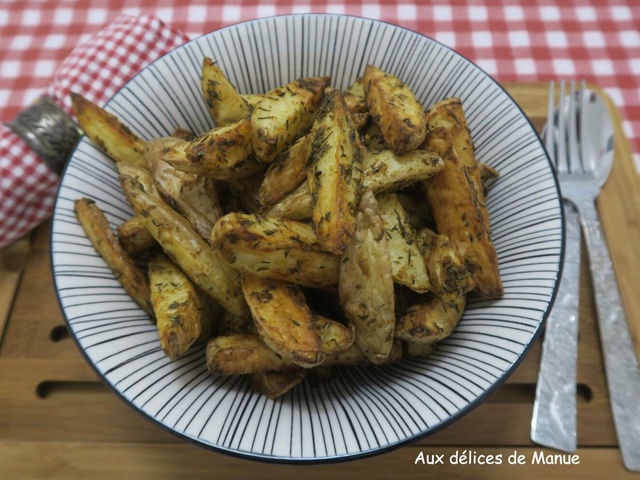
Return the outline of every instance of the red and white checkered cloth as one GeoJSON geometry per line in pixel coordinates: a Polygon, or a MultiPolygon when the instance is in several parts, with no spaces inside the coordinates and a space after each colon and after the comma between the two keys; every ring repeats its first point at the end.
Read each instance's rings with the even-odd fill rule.
{"type": "MultiPolygon", "coordinates": [[[[47,88],[55,71],[72,49],[123,13],[155,16],[191,37],[239,22],[260,17],[291,13],[324,12],[363,16],[401,25],[437,39],[474,61],[499,81],[547,81],[553,79],[583,78],[604,88],[622,112],[625,131],[632,143],[637,167],[640,173],[640,2],[635,0],[503,0],[494,3],[483,0],[300,0],[192,0],[185,2],[178,0],[69,0],[62,2],[51,0],[22,0],[17,2],[0,2],[0,44],[4,47],[0,52],[0,121],[9,121],[47,88]]],[[[100,92],[102,101],[112,93],[100,92]]],[[[5,173],[0,171],[0,182],[5,182],[5,173]]],[[[0,162],[4,156],[4,149],[0,154],[0,162]]]]}
{"type": "MultiPolygon", "coordinates": [[[[69,94],[70,89],[79,93],[95,103],[103,104],[129,79],[143,67],[168,51],[186,42],[188,38],[182,33],[170,28],[157,18],[146,16],[122,15],[78,47],[63,61],[52,77],[45,91],[71,116],[72,110],[69,94]]],[[[0,125],[0,248],[10,243],[32,229],[51,215],[57,190],[58,178],[28,146],[5,125],[0,125]]]]}

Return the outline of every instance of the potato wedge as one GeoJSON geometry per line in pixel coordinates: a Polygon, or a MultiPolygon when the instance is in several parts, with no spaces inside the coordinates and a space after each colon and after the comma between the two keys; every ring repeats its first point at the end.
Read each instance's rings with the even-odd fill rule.
{"type": "MultiPolygon", "coordinates": [[[[393,191],[421,181],[435,175],[444,168],[444,163],[440,156],[424,150],[416,150],[400,158],[388,150],[376,153],[366,153],[363,157],[363,176],[361,186],[363,190],[369,188],[376,194],[393,191]]],[[[304,220],[311,217],[313,209],[313,204],[309,186],[306,182],[298,187],[275,204],[265,209],[267,215],[295,220],[304,220]]]]}
{"type": "MultiPolygon", "coordinates": [[[[474,147],[464,112],[461,99],[457,98],[448,98],[433,105],[428,111],[426,115],[427,129],[445,128],[451,136],[453,149],[464,168],[465,175],[474,195],[478,211],[485,226],[486,231],[490,234],[490,223],[487,209],[481,170],[479,162],[475,158],[474,147]]],[[[485,168],[485,174],[492,173],[485,168]]]]}
{"type": "Polygon", "coordinates": [[[426,127],[424,119],[424,109],[409,87],[394,75],[387,73],[372,65],[368,65],[365,71],[363,79],[366,102],[374,123],[378,126],[386,143],[392,151],[398,155],[403,155],[417,148],[424,140],[426,133],[426,127]]]}
{"type": "Polygon", "coordinates": [[[395,193],[388,193],[378,197],[379,210],[388,239],[392,273],[394,282],[404,285],[417,292],[422,293],[428,292],[431,287],[426,265],[426,261],[419,248],[416,237],[416,232],[411,226],[408,216],[395,193]]]}
{"type": "Polygon", "coordinates": [[[412,305],[404,316],[397,320],[395,332],[395,337],[410,342],[424,344],[428,344],[440,341],[449,336],[457,325],[464,311],[466,303],[466,297],[453,294],[444,299],[433,296],[419,304],[412,305]]]}
{"type": "Polygon", "coordinates": [[[145,153],[155,185],[164,201],[190,221],[196,231],[208,242],[214,224],[223,214],[214,180],[210,178],[182,172],[160,159],[165,142],[153,140],[147,143],[145,153]]]}
{"type": "MultiPolygon", "coordinates": [[[[270,371],[285,371],[298,370],[300,367],[290,361],[283,359],[266,345],[257,333],[240,333],[238,334],[222,335],[214,338],[209,341],[206,348],[206,359],[209,372],[215,375],[244,375],[270,371]]],[[[328,355],[321,366],[354,365],[368,363],[367,356],[354,344],[346,350],[328,355]]],[[[401,341],[394,341],[391,352],[384,363],[391,363],[401,359],[403,352],[401,341]]],[[[304,369],[309,372],[314,372],[317,367],[313,369],[304,369]]]]}
{"type": "Polygon", "coordinates": [[[339,257],[322,250],[317,238],[311,226],[303,223],[254,214],[230,213],[221,218],[214,226],[211,237],[211,244],[231,267],[241,272],[288,282],[313,288],[329,289],[337,287],[339,274],[339,257]]]}
{"type": "Polygon", "coordinates": [[[213,338],[208,343],[206,349],[207,366],[210,373],[217,375],[240,375],[253,374],[258,372],[291,370],[300,368],[292,362],[285,360],[267,346],[257,333],[237,333],[235,334],[221,335],[213,338]]]}
{"type": "Polygon", "coordinates": [[[482,212],[475,188],[469,177],[468,169],[460,159],[455,146],[453,134],[444,126],[433,126],[440,117],[448,116],[447,110],[434,105],[435,109],[427,112],[427,121],[430,127],[424,146],[440,154],[446,163],[442,172],[424,182],[425,195],[433,216],[438,233],[446,235],[463,259],[475,282],[478,293],[487,298],[500,298],[504,292],[500,275],[497,253],[486,225],[486,217],[482,212]]]}
{"type": "Polygon", "coordinates": [[[251,377],[251,384],[253,389],[257,392],[271,399],[277,398],[283,395],[302,382],[306,378],[307,371],[303,369],[298,370],[280,371],[267,371],[254,373],[251,377]]]}
{"type": "Polygon", "coordinates": [[[148,270],[151,299],[156,319],[160,344],[166,355],[172,360],[180,358],[196,341],[207,327],[204,324],[213,320],[210,316],[205,316],[201,295],[186,275],[163,252],[158,252],[151,257],[148,263],[148,270]]]}
{"type": "Polygon", "coordinates": [[[134,256],[146,252],[158,244],[146,228],[142,219],[138,216],[134,216],[117,227],[117,235],[121,248],[128,254],[134,256]]]}
{"type": "Polygon", "coordinates": [[[70,92],[73,110],[79,125],[84,132],[96,146],[116,162],[123,162],[132,164],[142,168],[146,168],[146,163],[144,157],[144,141],[135,134],[114,115],[108,112],[76,92],[70,92]]]}
{"type": "Polygon", "coordinates": [[[249,274],[242,274],[242,286],[245,299],[251,311],[258,333],[267,346],[284,359],[308,369],[324,361],[325,356],[320,338],[315,328],[315,319],[307,304],[301,287],[275,280],[264,278],[249,274]]]}
{"type": "Polygon", "coordinates": [[[250,313],[243,296],[237,273],[229,267],[194,229],[188,221],[162,201],[144,192],[139,183],[131,177],[123,176],[122,181],[125,194],[135,210],[144,220],[145,226],[167,254],[189,277],[195,285],[232,313],[240,317],[248,317],[250,313]]]}
{"type": "Polygon", "coordinates": [[[306,134],[277,156],[266,171],[263,182],[260,187],[258,196],[261,205],[266,206],[274,204],[294,190],[307,179],[307,168],[308,158],[311,151],[312,138],[311,134],[306,134]]]}
{"type": "MultiPolygon", "coordinates": [[[[325,367],[329,367],[341,365],[345,366],[354,365],[370,364],[369,360],[365,353],[355,344],[345,351],[330,355],[328,355],[326,361],[320,366],[325,367]]],[[[393,363],[400,360],[404,354],[402,342],[394,339],[389,354],[384,359],[380,359],[378,365],[384,365],[393,363]]]]}
{"type": "Polygon", "coordinates": [[[451,244],[448,238],[444,235],[437,234],[428,228],[422,228],[417,235],[417,241],[421,252],[426,261],[432,292],[437,296],[442,298],[451,294],[464,295],[475,288],[475,283],[455,248],[451,244]]]}
{"type": "Polygon", "coordinates": [[[348,350],[355,343],[355,328],[352,326],[348,326],[341,323],[316,314],[315,317],[315,328],[321,338],[322,348],[323,352],[328,355],[334,355],[348,350]]]}
{"type": "Polygon", "coordinates": [[[398,156],[388,149],[378,152],[368,152],[363,157],[362,167],[364,172],[363,186],[370,189],[376,194],[396,191],[407,187],[424,179],[429,178],[444,169],[444,161],[438,154],[424,150],[415,150],[403,156],[398,156]]]}
{"type": "MultiPolygon", "coordinates": [[[[251,118],[247,117],[222,127],[215,128],[203,134],[191,141],[185,149],[186,156],[191,165],[183,170],[188,173],[197,173],[221,180],[244,178],[263,170],[267,167],[257,160],[253,154],[251,143],[251,118]]],[[[182,171],[181,164],[176,163],[172,165],[182,171]]],[[[170,160],[164,160],[170,163],[170,160]]]]}
{"type": "Polygon", "coordinates": [[[326,95],[312,131],[312,141],[307,178],[313,205],[312,222],[320,243],[328,250],[339,255],[345,251],[355,228],[355,212],[358,202],[359,191],[362,175],[362,154],[357,133],[354,127],[341,92],[336,89],[326,95]]]}
{"type": "Polygon", "coordinates": [[[395,299],[388,240],[376,200],[371,190],[366,190],[362,197],[357,211],[355,232],[342,258],[340,269],[339,290],[341,303],[348,319],[355,327],[355,342],[370,361],[374,363],[385,362],[392,348],[395,323],[395,299]]]}
{"type": "Polygon", "coordinates": [[[263,94],[259,94],[254,93],[250,94],[241,94],[241,97],[248,103],[252,110],[254,110],[265,97],[265,95],[263,94]]]}
{"type": "Polygon", "coordinates": [[[81,198],[74,201],[74,211],[79,222],[97,253],[101,256],[116,278],[131,297],[144,311],[153,317],[153,309],[150,297],[149,285],[143,272],[123,250],[117,240],[104,214],[92,199],[81,198]]]}
{"type": "Polygon", "coordinates": [[[422,358],[427,358],[435,351],[437,346],[437,342],[425,343],[405,342],[404,348],[404,352],[405,356],[409,357],[422,358]]]}
{"type": "Polygon", "coordinates": [[[268,92],[256,107],[251,115],[252,143],[253,149],[257,157],[261,160],[268,163],[272,162],[279,153],[292,143],[294,139],[306,133],[311,127],[329,81],[330,77],[302,78],[268,92]]]}
{"type": "Polygon", "coordinates": [[[250,115],[252,109],[248,102],[242,97],[228,79],[223,71],[211,58],[205,57],[202,64],[201,87],[204,99],[212,118],[217,126],[224,126],[237,121],[250,115]]]}

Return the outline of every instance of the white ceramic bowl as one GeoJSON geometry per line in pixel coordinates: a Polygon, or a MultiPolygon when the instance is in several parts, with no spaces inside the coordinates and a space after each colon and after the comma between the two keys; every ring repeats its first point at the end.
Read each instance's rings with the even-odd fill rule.
{"type": "Polygon", "coordinates": [[[254,459],[301,463],[352,459],[382,452],[444,428],[478,405],[512,373],[540,331],[554,297],[562,261],[563,220],[557,182],[539,138],[521,110],[494,80],[466,59],[429,37],[386,23],[348,16],[308,14],[267,18],[228,27],[200,37],[171,52],[138,74],[109,101],[106,108],[145,139],[168,135],[178,126],[202,133],[213,126],[200,94],[199,79],[203,56],[215,59],[242,93],[263,92],[303,76],[331,75],[334,87],[345,88],[371,63],[405,80],[425,106],[450,95],[462,97],[479,160],[499,169],[501,175],[490,191],[488,206],[505,289],[504,299],[488,302],[472,295],[459,326],[428,359],[405,360],[392,366],[342,368],[334,380],[315,386],[304,383],[280,399],[270,400],[252,392],[248,380],[238,377],[212,377],[207,372],[203,349],[195,349],[176,362],[169,361],[160,349],[155,327],[122,289],[84,235],[73,214],[73,200],[83,195],[95,199],[114,228],[133,214],[122,194],[113,162],[97,150],[86,137],[80,141],[63,176],[54,215],[52,241],[52,269],[61,306],[75,340],[91,365],[119,396],[156,424],[199,446],[254,459]]]}

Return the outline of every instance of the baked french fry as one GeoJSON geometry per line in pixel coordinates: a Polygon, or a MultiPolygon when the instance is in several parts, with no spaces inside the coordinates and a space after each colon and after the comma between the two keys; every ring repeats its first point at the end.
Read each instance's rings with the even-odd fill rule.
{"type": "Polygon", "coordinates": [[[259,189],[259,200],[262,205],[267,206],[274,204],[296,188],[307,179],[307,167],[308,159],[311,149],[312,138],[310,134],[306,134],[298,139],[293,144],[278,155],[276,157],[265,173],[264,180],[259,189]]]}
{"type": "Polygon", "coordinates": [[[453,246],[445,235],[437,234],[428,228],[422,228],[417,234],[417,242],[424,258],[425,258],[432,291],[435,295],[442,298],[451,294],[464,295],[469,292],[475,287],[475,283],[471,277],[470,273],[453,246]]]}
{"type": "Polygon", "coordinates": [[[411,306],[405,315],[399,318],[396,324],[395,334],[396,338],[415,343],[428,344],[441,341],[452,333],[463,314],[466,303],[466,296],[452,294],[445,299],[433,296],[422,302],[411,306]]]}
{"type": "MultiPolygon", "coordinates": [[[[490,236],[490,232],[487,228],[488,220],[484,206],[484,202],[470,177],[470,169],[460,158],[458,148],[470,148],[466,140],[456,140],[461,134],[458,127],[452,129],[448,118],[452,116],[449,107],[452,103],[444,101],[433,106],[426,115],[429,132],[423,145],[441,155],[445,162],[445,168],[437,175],[425,181],[425,196],[432,212],[438,233],[446,235],[463,259],[475,282],[478,293],[487,298],[499,298],[504,294],[496,250],[490,236]]],[[[474,171],[479,175],[477,167],[474,171]]]]}
{"type": "Polygon", "coordinates": [[[124,289],[139,306],[147,313],[153,317],[153,313],[148,282],[143,272],[123,250],[110,227],[104,214],[92,199],[81,198],[74,201],[74,211],[79,222],[96,251],[104,260],[124,289]]]}
{"type": "Polygon", "coordinates": [[[364,74],[363,81],[367,105],[373,120],[378,126],[386,143],[392,151],[398,155],[403,155],[417,148],[424,140],[426,133],[426,127],[424,119],[424,109],[409,87],[394,75],[387,73],[372,65],[368,65],[364,74]]]}
{"type": "Polygon", "coordinates": [[[255,214],[230,213],[222,217],[213,228],[211,236],[211,244],[229,266],[241,272],[288,282],[313,288],[328,289],[335,288],[338,283],[340,261],[338,256],[322,250],[312,227],[304,223],[255,214]]]}
{"type": "Polygon", "coordinates": [[[411,226],[408,216],[394,192],[378,196],[378,205],[388,240],[392,272],[394,282],[404,285],[417,292],[424,293],[429,291],[431,287],[426,265],[426,261],[419,248],[416,238],[416,233],[411,226]]]}
{"type": "Polygon", "coordinates": [[[324,361],[325,356],[320,338],[315,328],[315,319],[307,304],[301,287],[270,279],[259,277],[245,273],[242,277],[242,286],[245,299],[250,308],[258,333],[267,346],[284,359],[308,369],[324,361]]]}
{"type": "Polygon", "coordinates": [[[116,162],[126,162],[146,169],[146,164],[144,156],[144,146],[145,142],[134,133],[114,115],[108,112],[76,92],[70,92],[73,110],[79,125],[84,132],[96,146],[116,162]]]}
{"type": "Polygon", "coordinates": [[[118,240],[123,250],[128,254],[134,256],[146,252],[158,244],[146,228],[142,219],[138,216],[134,216],[117,227],[117,234],[118,240]]]}
{"type": "Polygon", "coordinates": [[[355,211],[357,207],[359,189],[362,176],[362,154],[357,133],[345,104],[342,92],[333,89],[325,97],[312,131],[312,140],[307,178],[313,205],[312,222],[320,243],[328,250],[339,255],[345,251],[355,228],[355,211]]]}
{"type": "Polygon", "coordinates": [[[214,321],[211,316],[205,315],[201,295],[186,275],[161,251],[152,256],[148,263],[148,270],[151,299],[156,320],[161,347],[167,356],[172,360],[180,358],[194,343],[208,327],[204,324],[214,321]]]}
{"type": "Polygon", "coordinates": [[[250,313],[243,296],[237,273],[229,267],[194,229],[186,219],[162,201],[144,192],[139,183],[131,177],[123,176],[122,182],[125,193],[137,214],[143,218],[146,227],[167,254],[203,292],[209,295],[227,310],[240,317],[248,317],[250,313]]]}
{"type": "Polygon", "coordinates": [[[214,121],[217,126],[222,126],[230,124],[250,115],[252,109],[248,102],[242,97],[228,79],[225,74],[215,62],[211,58],[205,57],[202,64],[201,87],[205,102],[214,121]]]}
{"type": "Polygon", "coordinates": [[[362,197],[357,211],[355,232],[342,258],[340,270],[339,289],[341,303],[348,319],[355,327],[355,343],[371,362],[380,363],[385,362],[392,348],[395,323],[395,299],[388,240],[376,200],[371,190],[366,190],[362,197]]]}
{"type": "Polygon", "coordinates": [[[299,79],[268,92],[255,108],[251,115],[252,141],[253,150],[258,158],[267,163],[272,162],[279,153],[292,143],[294,139],[306,133],[311,127],[329,81],[330,77],[316,77],[299,79]]]}

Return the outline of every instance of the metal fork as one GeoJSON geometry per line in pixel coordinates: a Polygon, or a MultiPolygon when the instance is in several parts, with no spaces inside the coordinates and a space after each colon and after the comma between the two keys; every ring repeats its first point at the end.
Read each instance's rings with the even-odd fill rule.
{"type": "Polygon", "coordinates": [[[590,268],[595,295],[600,335],[610,400],[618,441],[625,467],[632,471],[640,471],[640,370],[611,260],[595,203],[602,186],[608,177],[613,161],[613,130],[607,108],[600,96],[587,90],[576,103],[575,93],[569,97],[569,101],[560,103],[560,119],[564,109],[569,108],[567,129],[558,128],[559,136],[576,137],[578,147],[576,155],[566,155],[560,159],[566,159],[566,170],[558,166],[558,177],[564,197],[571,201],[578,210],[589,256],[590,268]]]}
{"type": "MultiPolygon", "coordinates": [[[[579,307],[579,281],[581,241],[579,216],[570,203],[565,201],[565,255],[563,272],[556,300],[547,321],[535,398],[531,429],[531,438],[535,443],[569,452],[575,451],[577,447],[576,417],[577,359],[579,307]]],[[[577,155],[577,141],[575,117],[570,117],[570,135],[556,135],[557,132],[564,132],[567,122],[563,111],[554,109],[555,85],[551,81],[549,88],[547,122],[542,134],[545,142],[545,146],[559,176],[568,173],[567,156],[573,157],[574,162],[577,155]]],[[[571,82],[570,102],[576,102],[575,83],[571,82]]],[[[564,82],[560,83],[560,98],[562,102],[565,89],[564,82]]]]}

